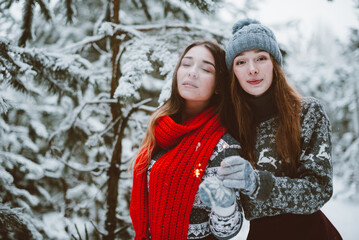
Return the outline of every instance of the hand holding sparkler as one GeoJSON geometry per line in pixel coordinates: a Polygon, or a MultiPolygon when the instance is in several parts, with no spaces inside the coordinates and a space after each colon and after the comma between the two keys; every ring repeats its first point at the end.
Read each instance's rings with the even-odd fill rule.
{"type": "Polygon", "coordinates": [[[236,198],[235,191],[231,189],[224,186],[221,180],[216,177],[208,177],[200,184],[199,189],[199,195],[202,202],[206,205],[212,208],[213,211],[222,216],[228,216],[234,212],[235,208],[235,202],[236,198]]]}
{"type": "Polygon", "coordinates": [[[224,159],[221,163],[221,167],[218,171],[219,178],[223,181],[223,185],[229,188],[235,188],[240,190],[244,194],[251,196],[256,190],[258,186],[258,174],[254,170],[250,163],[246,160],[239,156],[231,156],[224,159]]]}

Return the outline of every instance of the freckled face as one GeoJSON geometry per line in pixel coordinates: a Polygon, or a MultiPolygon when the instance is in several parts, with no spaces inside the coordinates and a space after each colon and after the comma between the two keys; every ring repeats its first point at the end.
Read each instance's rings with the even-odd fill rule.
{"type": "Polygon", "coordinates": [[[233,69],[234,73],[238,80],[241,87],[249,94],[255,96],[259,96],[266,92],[272,84],[273,78],[273,64],[269,53],[265,51],[259,50],[249,50],[243,52],[236,57],[233,62],[233,69]]]}
{"type": "Polygon", "coordinates": [[[177,84],[179,93],[181,97],[185,99],[186,103],[191,103],[199,104],[203,106],[207,106],[215,90],[215,62],[214,58],[212,54],[206,47],[202,46],[195,46],[186,53],[181,61],[180,66],[177,72],[177,84]]]}

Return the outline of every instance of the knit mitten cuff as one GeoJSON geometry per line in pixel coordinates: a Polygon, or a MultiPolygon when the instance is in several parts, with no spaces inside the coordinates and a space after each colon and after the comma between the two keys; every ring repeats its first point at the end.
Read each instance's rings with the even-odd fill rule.
{"type": "Polygon", "coordinates": [[[216,215],[220,216],[225,217],[229,216],[233,214],[236,208],[236,202],[234,202],[234,204],[228,207],[213,206],[212,209],[212,210],[216,215]]]}
{"type": "Polygon", "coordinates": [[[255,170],[256,174],[258,177],[257,181],[258,185],[256,190],[255,190],[253,194],[250,195],[250,198],[255,199],[261,201],[266,201],[269,197],[271,193],[274,186],[274,177],[271,172],[259,170],[255,170]]]}

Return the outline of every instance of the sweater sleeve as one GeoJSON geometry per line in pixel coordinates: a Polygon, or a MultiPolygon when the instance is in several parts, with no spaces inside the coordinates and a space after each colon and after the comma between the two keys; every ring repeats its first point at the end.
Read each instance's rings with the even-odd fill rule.
{"type": "MultiPolygon", "coordinates": [[[[240,195],[237,193],[234,212],[228,216],[221,216],[212,210],[209,216],[209,223],[210,229],[214,236],[218,239],[230,239],[237,235],[240,230],[242,226],[243,221],[242,206],[240,200],[240,195]]],[[[216,169],[220,166],[220,162],[226,157],[235,155],[239,155],[240,147],[238,143],[228,134],[225,134],[216,147],[212,156],[216,156],[211,160],[212,164],[218,165],[216,169]]],[[[212,173],[217,177],[217,170],[212,173]]]]}
{"type": "Polygon", "coordinates": [[[255,198],[252,203],[257,202],[256,204],[263,204],[273,209],[280,210],[281,213],[310,214],[318,210],[329,200],[332,195],[332,174],[331,151],[332,147],[331,140],[331,127],[330,122],[322,106],[318,100],[310,99],[302,108],[301,123],[302,127],[301,138],[302,149],[296,178],[284,177],[275,177],[274,174],[267,171],[258,170],[260,181],[267,183],[260,186],[256,193],[255,198]]]}

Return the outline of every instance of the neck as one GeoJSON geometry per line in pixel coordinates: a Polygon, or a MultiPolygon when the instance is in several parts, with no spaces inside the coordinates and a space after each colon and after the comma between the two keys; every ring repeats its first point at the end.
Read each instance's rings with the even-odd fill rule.
{"type": "Polygon", "coordinates": [[[202,103],[190,103],[186,102],[186,105],[184,109],[181,114],[181,121],[182,123],[195,116],[199,114],[207,108],[209,104],[206,102],[207,103],[200,102],[202,103]]]}
{"type": "Polygon", "coordinates": [[[257,122],[261,122],[269,119],[270,118],[275,116],[278,112],[275,102],[274,90],[273,83],[272,86],[263,94],[261,96],[255,97],[251,95],[247,97],[249,106],[250,106],[253,111],[256,123],[257,122]]]}

